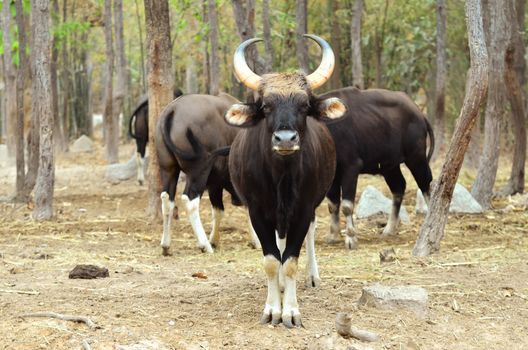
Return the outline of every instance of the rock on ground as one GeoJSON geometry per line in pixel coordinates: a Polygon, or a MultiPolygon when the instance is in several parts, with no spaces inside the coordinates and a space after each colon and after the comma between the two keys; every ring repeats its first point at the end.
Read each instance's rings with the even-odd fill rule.
{"type": "MultiPolygon", "coordinates": [[[[454,190],[452,199],[450,204],[449,213],[474,214],[483,213],[483,209],[479,203],[475,200],[471,194],[465,187],[458,183],[457,183],[454,190]]],[[[424,199],[422,192],[419,190],[417,190],[416,199],[416,213],[420,213],[423,214],[427,212],[427,206],[424,199]]]]}
{"type": "MultiPolygon", "coordinates": [[[[108,165],[106,169],[105,174],[106,179],[112,182],[117,182],[126,180],[137,177],[137,173],[136,154],[134,153],[129,160],[125,163],[119,163],[108,165]]],[[[147,174],[148,162],[149,160],[148,155],[145,159],[144,171],[145,175],[147,174]]]]}
{"type": "Polygon", "coordinates": [[[427,312],[428,293],[424,288],[415,286],[384,286],[379,284],[375,284],[363,288],[361,297],[358,302],[359,305],[365,305],[385,309],[383,308],[392,309],[401,308],[409,310],[421,316],[425,316],[427,312]]]}
{"type": "MultiPolygon", "coordinates": [[[[364,190],[361,195],[359,202],[355,211],[356,215],[358,219],[371,217],[379,214],[383,214],[390,215],[392,208],[392,200],[386,197],[379,191],[375,187],[368,185],[364,190]]],[[[410,223],[409,217],[406,209],[402,206],[400,209],[400,219],[402,223],[406,224],[410,223]]]]}
{"type": "Polygon", "coordinates": [[[93,142],[89,137],[85,135],[81,135],[73,144],[70,148],[70,152],[75,153],[92,152],[94,149],[93,142]]]}

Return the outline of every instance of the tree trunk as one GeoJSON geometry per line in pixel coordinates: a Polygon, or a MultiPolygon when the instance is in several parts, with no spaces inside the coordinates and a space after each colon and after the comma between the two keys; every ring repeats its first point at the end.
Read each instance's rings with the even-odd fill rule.
{"type": "Polygon", "coordinates": [[[170,35],[169,6],[167,0],[144,0],[147,33],[148,81],[149,123],[149,143],[150,163],[148,169],[148,189],[149,195],[147,211],[148,215],[152,218],[156,218],[160,217],[161,204],[160,200],[161,186],[158,160],[154,140],[154,132],[158,117],[162,110],[173,98],[173,84],[171,46],[170,35]]]}
{"type": "Polygon", "coordinates": [[[105,0],[104,11],[104,27],[106,50],[106,67],[105,74],[106,78],[105,85],[105,96],[104,119],[105,139],[106,157],[109,164],[118,163],[118,140],[119,136],[118,123],[118,119],[113,111],[113,67],[114,57],[112,27],[112,0],[105,0]]]}
{"type": "Polygon", "coordinates": [[[198,93],[198,84],[197,79],[194,62],[195,61],[191,60],[187,63],[186,68],[186,85],[185,89],[186,93],[190,94],[194,94],[198,93]]]}
{"type": "Polygon", "coordinates": [[[437,55],[436,60],[436,77],[435,100],[435,129],[435,137],[436,145],[433,160],[444,150],[445,125],[445,84],[447,72],[446,57],[446,7],[445,0],[437,0],[437,22],[436,45],[436,51],[437,55]]]}
{"type": "Polygon", "coordinates": [[[516,8],[512,6],[511,2],[506,2],[505,6],[508,7],[508,20],[511,25],[511,29],[510,38],[507,45],[505,60],[505,73],[504,77],[506,85],[507,94],[511,107],[512,126],[515,140],[511,174],[508,183],[500,192],[501,195],[511,195],[524,192],[524,180],[525,176],[524,171],[526,155],[526,128],[525,124],[526,120],[521,83],[524,73],[524,67],[522,62],[518,62],[520,58],[524,63],[524,57],[518,54],[517,50],[524,53],[524,44],[520,34],[517,18],[516,8]]]}
{"type": "Polygon", "coordinates": [[[26,53],[26,32],[23,11],[23,5],[22,0],[16,0],[16,19],[18,31],[19,57],[19,64],[16,81],[16,103],[17,107],[16,130],[15,139],[16,137],[16,186],[15,201],[27,201],[27,197],[24,192],[25,173],[24,130],[24,96],[27,61],[25,51],[26,53]]]}
{"type": "MultiPolygon", "coordinates": [[[[209,33],[205,33],[202,43],[204,52],[202,66],[204,81],[203,81],[205,93],[210,94],[211,79],[210,74],[210,65],[209,44],[208,46],[209,40],[209,33]]],[[[202,7],[202,19],[203,25],[207,25],[208,21],[207,0],[203,0],[202,7]]]]}
{"type": "Polygon", "coordinates": [[[139,7],[138,2],[139,1],[135,0],[136,14],[139,34],[140,46],[140,66],[142,82],[142,93],[146,92],[146,81],[145,64],[144,43],[143,38],[142,23],[139,11],[139,7]]]}
{"type": "Polygon", "coordinates": [[[264,73],[268,73],[272,72],[273,68],[273,48],[271,40],[271,28],[269,12],[269,0],[263,0],[262,5],[262,14],[263,30],[263,34],[266,54],[264,56],[264,73]]]}
{"type": "MultiPolygon", "coordinates": [[[[128,82],[127,71],[127,64],[125,54],[125,49],[123,29],[123,0],[114,0],[114,22],[115,30],[116,52],[116,63],[117,82],[114,97],[116,109],[113,111],[116,123],[119,124],[119,118],[120,114],[123,114],[123,123],[127,125],[125,118],[125,97],[128,91],[127,82],[128,82]]],[[[118,127],[118,138],[120,133],[118,127]]]]}
{"type": "Polygon", "coordinates": [[[364,88],[364,82],[362,65],[361,42],[361,21],[363,9],[363,0],[356,0],[353,9],[351,24],[351,48],[352,58],[351,56],[352,64],[352,85],[362,89],[364,88]]]}
{"type": "Polygon", "coordinates": [[[33,75],[32,113],[38,115],[40,119],[40,162],[35,190],[35,206],[32,215],[35,220],[49,220],[53,215],[54,170],[55,171],[53,148],[53,123],[50,68],[51,47],[50,28],[50,17],[49,0],[32,0],[31,6],[33,33],[33,61],[32,65],[33,75]]]}
{"type": "MultiPolygon", "coordinates": [[[[58,79],[57,77],[58,65],[58,53],[57,44],[54,36],[52,39],[52,52],[50,66],[51,64],[51,81],[52,107],[52,113],[54,116],[54,139],[56,149],[62,152],[67,150],[68,144],[64,132],[64,128],[58,115],[59,115],[58,79]]],[[[59,11],[59,7],[58,0],[53,0],[53,12],[58,15],[59,11]]]]}
{"type": "Polygon", "coordinates": [[[439,251],[447,220],[449,207],[453,192],[470,138],[471,132],[476,120],[481,106],[485,99],[488,83],[488,56],[483,28],[480,0],[466,0],[465,6],[466,10],[466,19],[470,52],[470,67],[466,84],[466,94],[445,161],[440,175],[432,190],[429,210],[421,227],[417,241],[412,252],[413,256],[426,256],[439,251]]]}
{"type": "Polygon", "coordinates": [[[219,92],[219,64],[218,47],[219,49],[218,40],[218,34],[217,17],[216,4],[215,0],[208,0],[208,12],[210,27],[210,42],[211,46],[210,59],[210,84],[209,93],[216,96],[219,92]]]}
{"type": "Polygon", "coordinates": [[[376,29],[375,40],[374,44],[375,44],[376,82],[376,87],[381,88],[383,84],[382,80],[383,78],[383,50],[385,33],[385,29],[386,23],[389,4],[389,0],[385,0],[384,13],[382,19],[381,28],[380,32],[377,27],[376,29]]]}
{"type": "Polygon", "coordinates": [[[505,88],[504,79],[504,61],[506,46],[508,40],[509,26],[506,8],[502,2],[494,1],[489,1],[488,11],[484,11],[484,14],[489,14],[490,30],[490,36],[489,55],[490,59],[489,82],[489,86],[486,111],[485,116],[485,128],[483,152],[479,163],[479,167],[476,179],[471,192],[474,198],[480,203],[483,208],[488,209],[491,205],[491,201],[498,165],[500,146],[500,129],[504,111],[505,88]]]}
{"type": "Polygon", "coordinates": [[[14,156],[16,143],[16,120],[17,116],[16,95],[16,73],[11,52],[11,40],[10,36],[11,18],[10,6],[3,6],[2,12],[3,22],[3,34],[4,60],[5,90],[6,96],[5,100],[6,104],[6,141],[8,153],[10,157],[14,156]]]}
{"type": "Polygon", "coordinates": [[[308,74],[310,73],[308,55],[308,50],[306,41],[302,35],[307,33],[307,0],[296,0],[296,35],[297,57],[298,62],[301,70],[308,74]]]}
{"type": "Polygon", "coordinates": [[[331,46],[336,56],[335,65],[333,73],[330,78],[328,88],[331,89],[338,89],[342,87],[341,78],[341,61],[340,57],[341,49],[341,33],[338,13],[339,9],[339,2],[336,0],[329,0],[329,14],[328,16],[331,22],[331,35],[330,40],[331,46]]]}

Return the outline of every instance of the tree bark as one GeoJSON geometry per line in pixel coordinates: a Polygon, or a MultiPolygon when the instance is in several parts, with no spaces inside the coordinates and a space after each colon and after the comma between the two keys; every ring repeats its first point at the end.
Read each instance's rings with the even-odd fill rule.
{"type": "MultiPolygon", "coordinates": [[[[128,89],[127,82],[128,84],[127,63],[125,53],[125,47],[123,29],[123,0],[114,0],[114,24],[115,30],[116,52],[116,63],[117,82],[114,97],[116,109],[114,112],[114,117],[118,125],[119,123],[119,117],[121,113],[125,116],[125,96],[127,95],[128,89]]],[[[123,117],[123,121],[127,126],[125,119],[123,117]]],[[[119,127],[117,133],[119,138],[119,127]]]]}
{"type": "Polygon", "coordinates": [[[217,17],[216,4],[215,0],[208,0],[208,12],[210,28],[210,34],[209,32],[211,48],[210,57],[210,84],[209,93],[216,96],[219,92],[219,64],[218,47],[219,49],[218,40],[218,32],[217,17]]]}
{"type": "Polygon", "coordinates": [[[376,87],[381,88],[383,84],[382,79],[383,81],[383,50],[385,33],[385,29],[386,23],[389,4],[389,0],[385,0],[384,13],[383,12],[382,22],[380,26],[381,30],[380,31],[377,27],[376,30],[374,43],[375,47],[375,53],[376,75],[376,81],[375,83],[376,87]]]}
{"type": "Polygon", "coordinates": [[[341,78],[341,61],[340,57],[341,51],[341,33],[338,13],[339,9],[339,2],[336,0],[329,0],[329,14],[328,16],[331,22],[331,36],[330,38],[331,46],[336,56],[334,71],[329,80],[329,89],[338,89],[342,87],[341,78]]]}
{"type": "Polygon", "coordinates": [[[271,27],[269,11],[269,0],[263,0],[262,5],[263,34],[266,54],[264,56],[264,72],[268,73],[272,72],[273,68],[273,48],[271,40],[271,27]]]}
{"type": "Polygon", "coordinates": [[[436,145],[433,160],[442,152],[444,148],[445,126],[445,84],[447,72],[446,57],[446,5],[445,0],[437,0],[437,22],[436,45],[436,76],[435,99],[435,129],[435,137],[436,145]]]}
{"type": "Polygon", "coordinates": [[[169,13],[169,6],[167,0],[144,0],[147,33],[148,81],[149,121],[149,143],[150,163],[148,169],[148,189],[149,195],[147,211],[148,215],[152,218],[159,218],[161,209],[160,195],[161,191],[161,185],[158,160],[154,140],[154,132],[158,117],[162,110],[173,98],[173,84],[169,13]]]}
{"type": "Polygon", "coordinates": [[[307,0],[296,0],[296,34],[297,58],[299,65],[300,69],[307,74],[310,72],[309,66],[308,55],[308,50],[306,42],[302,34],[307,34],[307,0]]]}
{"type": "Polygon", "coordinates": [[[361,21],[363,9],[363,0],[356,0],[354,4],[351,23],[351,51],[352,55],[351,59],[352,61],[352,85],[362,89],[364,88],[364,83],[362,63],[361,42],[361,21]]]}
{"type": "Polygon", "coordinates": [[[104,121],[106,158],[109,164],[118,163],[118,140],[119,136],[118,129],[118,121],[113,110],[113,74],[114,52],[113,47],[112,4],[112,0],[105,0],[104,11],[104,27],[106,51],[106,65],[105,74],[106,78],[105,85],[104,121]]]}
{"type": "Polygon", "coordinates": [[[516,9],[511,2],[506,2],[505,6],[508,8],[508,21],[511,25],[510,38],[507,45],[505,60],[505,73],[504,77],[507,91],[507,96],[511,106],[511,116],[515,142],[513,156],[511,173],[507,184],[500,192],[501,195],[512,195],[518,193],[523,193],[524,189],[525,175],[524,171],[526,155],[526,119],[521,82],[523,80],[524,70],[523,63],[518,62],[520,58],[524,63],[524,57],[518,54],[518,51],[524,52],[524,44],[520,34],[519,22],[517,20],[517,16],[516,9]]]}
{"type": "Polygon", "coordinates": [[[447,220],[449,207],[453,192],[470,138],[471,132],[478,115],[481,106],[485,98],[488,84],[488,56],[484,35],[480,0],[466,0],[465,6],[470,54],[470,67],[466,84],[466,93],[464,101],[446,157],[441,173],[432,190],[429,209],[419,233],[417,241],[412,252],[413,256],[426,256],[439,251],[447,220]]]}
{"type": "Polygon", "coordinates": [[[145,63],[144,44],[142,27],[142,23],[140,15],[139,10],[138,0],[135,0],[136,14],[139,34],[140,46],[140,67],[142,80],[142,93],[146,92],[146,82],[145,63]]]}
{"type": "Polygon", "coordinates": [[[11,52],[11,44],[10,31],[12,18],[11,17],[10,6],[3,6],[2,12],[3,22],[3,32],[4,60],[5,90],[6,96],[5,100],[6,104],[6,116],[5,120],[6,124],[6,140],[8,155],[11,157],[15,155],[16,139],[16,120],[17,116],[16,95],[16,73],[11,52]]]}
{"type": "Polygon", "coordinates": [[[493,191],[498,165],[500,146],[500,128],[505,109],[504,110],[505,95],[504,72],[504,59],[509,30],[508,16],[506,12],[506,8],[502,2],[496,1],[489,1],[488,10],[483,13],[489,13],[490,33],[489,58],[490,56],[489,85],[485,118],[484,141],[483,152],[479,163],[479,167],[476,179],[471,192],[473,196],[481,205],[485,209],[490,208],[493,191]]]}
{"type": "Polygon", "coordinates": [[[15,201],[27,201],[27,197],[24,192],[25,172],[24,131],[24,96],[27,61],[25,51],[26,53],[26,32],[23,11],[23,5],[22,0],[16,0],[16,19],[18,31],[19,55],[19,66],[17,71],[16,84],[16,104],[17,108],[16,129],[15,137],[16,141],[16,186],[15,201]]]}
{"type": "Polygon", "coordinates": [[[35,220],[49,220],[53,215],[53,206],[54,174],[55,170],[53,148],[53,125],[52,102],[50,79],[50,65],[51,49],[50,26],[50,17],[49,0],[32,0],[31,6],[33,33],[33,61],[32,65],[33,75],[32,113],[38,115],[40,119],[40,156],[37,180],[35,190],[35,206],[32,215],[35,220]]]}
{"type": "MultiPolygon", "coordinates": [[[[52,113],[54,116],[54,141],[56,149],[62,152],[68,150],[68,144],[64,132],[64,127],[59,116],[59,108],[58,83],[58,51],[56,39],[53,36],[52,41],[51,70],[51,83],[52,105],[52,113]]],[[[53,0],[52,7],[53,5],[53,13],[56,15],[52,17],[53,23],[57,22],[55,20],[59,14],[59,7],[58,0],[53,0]]]]}

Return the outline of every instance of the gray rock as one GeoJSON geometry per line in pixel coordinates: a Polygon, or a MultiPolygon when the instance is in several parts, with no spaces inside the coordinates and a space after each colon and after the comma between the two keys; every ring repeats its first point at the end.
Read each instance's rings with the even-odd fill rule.
{"type": "MultiPolygon", "coordinates": [[[[386,197],[379,191],[375,187],[368,185],[362,193],[355,212],[357,218],[359,219],[366,218],[380,214],[384,214],[389,215],[392,209],[392,200],[386,197]]],[[[402,223],[406,224],[410,223],[409,217],[406,209],[402,206],[400,209],[400,219],[402,223]]]]}
{"type": "Polygon", "coordinates": [[[169,350],[169,347],[163,344],[156,340],[143,340],[135,344],[127,345],[117,345],[117,350],[169,350]]]}
{"type": "MultiPolygon", "coordinates": [[[[136,178],[137,174],[136,155],[135,152],[126,163],[119,163],[108,165],[106,169],[105,175],[106,179],[112,182],[117,182],[127,180],[132,178],[136,178]]],[[[145,174],[147,173],[148,155],[145,159],[145,174]]]]}
{"type": "MultiPolygon", "coordinates": [[[[474,214],[483,213],[483,210],[480,204],[474,199],[469,191],[465,187],[458,183],[455,186],[452,199],[450,204],[449,211],[451,213],[474,214]]],[[[419,190],[417,190],[416,201],[416,213],[420,213],[423,214],[427,212],[427,206],[424,199],[422,192],[419,190]]]]}
{"type": "Polygon", "coordinates": [[[9,162],[8,158],[7,145],[3,144],[0,144],[0,164],[4,165],[4,166],[8,164],[9,162]]]}
{"type": "Polygon", "coordinates": [[[94,150],[93,142],[89,137],[85,135],[81,135],[73,144],[70,148],[70,152],[74,153],[78,153],[91,152],[94,150]]]}
{"type": "Polygon", "coordinates": [[[398,286],[394,287],[388,286],[384,286],[379,284],[375,284],[363,288],[361,297],[358,302],[359,305],[365,305],[385,309],[391,309],[402,308],[412,311],[421,316],[425,316],[427,312],[428,293],[424,288],[413,286],[398,286]]]}

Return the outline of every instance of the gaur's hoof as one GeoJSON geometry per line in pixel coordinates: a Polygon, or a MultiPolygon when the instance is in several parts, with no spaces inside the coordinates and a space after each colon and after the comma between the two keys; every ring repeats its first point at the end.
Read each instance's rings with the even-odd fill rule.
{"type": "Polygon", "coordinates": [[[305,282],[305,286],[309,288],[315,288],[319,287],[321,283],[321,279],[317,276],[306,276],[305,282]]]}
{"type": "Polygon", "coordinates": [[[337,237],[333,235],[330,235],[325,238],[325,242],[332,245],[337,244],[340,242],[340,237],[337,237]]]}
{"type": "Polygon", "coordinates": [[[302,325],[301,316],[299,312],[297,311],[292,310],[291,312],[285,313],[282,314],[282,323],[283,323],[285,327],[290,328],[297,327],[301,327],[302,325]]]}
{"type": "Polygon", "coordinates": [[[258,242],[248,242],[249,247],[251,247],[253,249],[261,249],[261,247],[260,242],[256,243],[258,242]]]}
{"type": "Polygon", "coordinates": [[[138,180],[138,184],[139,186],[143,186],[143,180],[138,180]]]}
{"type": "Polygon", "coordinates": [[[346,248],[350,250],[357,249],[358,245],[358,241],[357,237],[353,236],[346,236],[345,240],[345,244],[346,248]]]}
{"type": "Polygon", "coordinates": [[[165,256],[170,256],[172,255],[170,251],[170,248],[168,247],[162,247],[162,255],[165,256]]]}
{"type": "Polygon", "coordinates": [[[391,230],[387,225],[383,230],[381,234],[382,239],[383,238],[387,238],[388,237],[396,234],[396,230],[391,230]]]}
{"type": "Polygon", "coordinates": [[[210,244],[208,243],[207,245],[199,246],[199,248],[202,252],[203,253],[212,253],[214,252],[210,244]]]}
{"type": "Polygon", "coordinates": [[[273,325],[277,325],[281,323],[281,314],[279,313],[275,313],[273,314],[264,312],[261,317],[260,320],[260,324],[266,324],[270,323],[273,325]]]}

